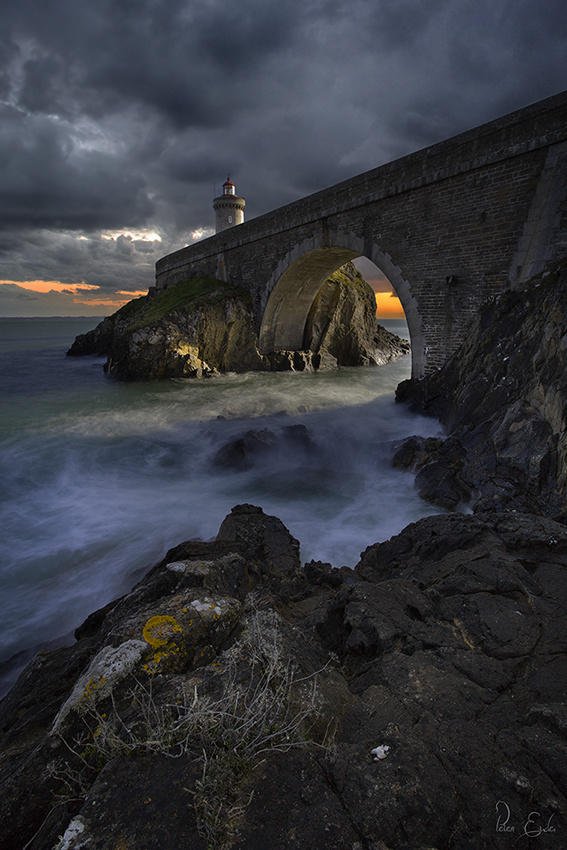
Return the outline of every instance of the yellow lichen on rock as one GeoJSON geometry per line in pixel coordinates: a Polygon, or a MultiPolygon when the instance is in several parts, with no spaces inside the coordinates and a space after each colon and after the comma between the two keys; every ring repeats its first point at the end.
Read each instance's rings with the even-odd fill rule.
{"type": "Polygon", "coordinates": [[[157,649],[156,649],[152,657],[143,665],[143,669],[148,673],[152,675],[159,673],[168,673],[179,672],[185,667],[188,654],[187,648],[172,641],[157,649]]]}
{"type": "Polygon", "coordinates": [[[183,643],[179,641],[179,636],[183,636],[183,629],[172,615],[155,615],[146,622],[142,632],[143,636],[147,643],[155,649],[153,655],[143,666],[143,670],[152,675],[164,672],[174,672],[180,670],[185,664],[187,657],[187,649],[183,643]]]}
{"type": "Polygon", "coordinates": [[[91,678],[87,683],[84,690],[83,699],[89,699],[93,695],[95,691],[99,690],[104,684],[106,680],[106,676],[101,676],[99,679],[91,678]]]}
{"type": "Polygon", "coordinates": [[[144,638],[153,648],[164,647],[169,643],[176,633],[182,633],[183,629],[171,615],[157,615],[150,618],[146,623],[142,632],[144,638]]]}

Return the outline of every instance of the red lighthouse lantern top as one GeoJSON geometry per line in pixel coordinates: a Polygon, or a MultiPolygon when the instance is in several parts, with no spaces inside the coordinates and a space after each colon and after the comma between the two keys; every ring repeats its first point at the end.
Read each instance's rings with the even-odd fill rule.
{"type": "Polygon", "coordinates": [[[235,195],[235,187],[234,183],[230,179],[228,176],[226,181],[223,185],[223,195],[235,195]]]}

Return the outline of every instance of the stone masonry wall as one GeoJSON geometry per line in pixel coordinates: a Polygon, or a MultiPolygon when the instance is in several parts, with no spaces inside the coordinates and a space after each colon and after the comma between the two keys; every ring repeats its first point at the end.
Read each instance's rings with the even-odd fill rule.
{"type": "Polygon", "coordinates": [[[366,255],[388,275],[405,309],[414,348],[414,376],[437,369],[457,347],[480,304],[525,277],[528,263],[533,274],[563,256],[567,245],[567,92],[361,175],[162,258],[156,266],[156,285],[161,288],[193,274],[209,274],[245,287],[251,292],[259,328],[266,306],[284,271],[297,259],[316,249],[344,249],[344,260],[336,250],[329,262],[339,265],[353,256],[366,255]]]}

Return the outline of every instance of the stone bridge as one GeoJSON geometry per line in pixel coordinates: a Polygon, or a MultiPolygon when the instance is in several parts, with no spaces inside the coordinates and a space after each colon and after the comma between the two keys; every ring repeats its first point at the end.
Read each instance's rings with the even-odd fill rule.
{"type": "Polygon", "coordinates": [[[302,349],[305,321],[315,294],[326,278],[346,261],[363,255],[375,263],[389,278],[404,308],[412,343],[412,376],[418,377],[439,367],[458,346],[479,306],[508,287],[521,287],[527,279],[567,255],[567,92],[564,92],[292,203],[186,247],[159,260],[156,266],[156,287],[160,289],[192,276],[203,275],[215,277],[243,287],[250,292],[258,325],[260,350],[265,354],[276,349],[302,349]]]}

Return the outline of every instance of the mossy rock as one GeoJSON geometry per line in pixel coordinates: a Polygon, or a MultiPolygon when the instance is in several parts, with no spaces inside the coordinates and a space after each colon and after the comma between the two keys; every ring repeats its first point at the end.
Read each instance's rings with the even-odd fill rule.
{"type": "Polygon", "coordinates": [[[114,314],[115,321],[127,323],[125,329],[129,331],[143,328],[160,321],[170,314],[180,310],[192,309],[209,304],[220,302],[227,298],[237,298],[242,301],[248,306],[250,302],[250,295],[243,289],[213,278],[197,277],[181,281],[170,287],[157,293],[132,300],[114,314]]]}

